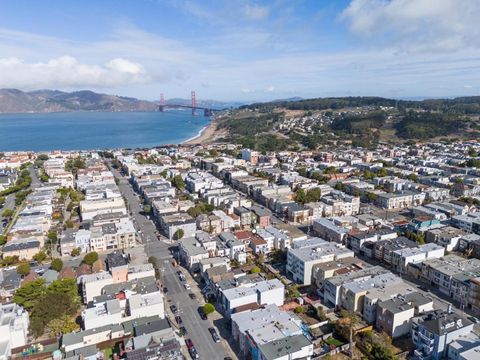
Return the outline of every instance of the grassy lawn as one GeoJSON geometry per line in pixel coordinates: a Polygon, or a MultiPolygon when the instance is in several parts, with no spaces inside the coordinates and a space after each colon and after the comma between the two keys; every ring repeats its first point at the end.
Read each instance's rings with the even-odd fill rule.
{"type": "Polygon", "coordinates": [[[113,348],[109,347],[111,348],[107,348],[103,350],[105,357],[106,360],[109,359],[111,359],[113,354],[113,348]]]}
{"type": "Polygon", "coordinates": [[[336,338],[331,337],[324,341],[328,345],[333,345],[337,347],[344,345],[344,343],[336,338]]]}

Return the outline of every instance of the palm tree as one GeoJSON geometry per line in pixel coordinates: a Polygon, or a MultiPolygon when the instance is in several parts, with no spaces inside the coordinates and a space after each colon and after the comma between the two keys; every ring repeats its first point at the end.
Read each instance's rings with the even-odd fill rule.
{"type": "Polygon", "coordinates": [[[353,333],[355,326],[359,323],[359,319],[357,315],[355,313],[349,312],[346,310],[341,310],[339,314],[341,318],[345,319],[344,325],[346,326],[349,332],[349,344],[350,358],[353,359],[353,333]]]}

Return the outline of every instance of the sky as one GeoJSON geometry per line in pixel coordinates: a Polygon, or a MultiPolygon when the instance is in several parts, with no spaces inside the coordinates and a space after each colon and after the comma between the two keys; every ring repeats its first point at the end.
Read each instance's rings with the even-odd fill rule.
{"type": "Polygon", "coordinates": [[[305,98],[335,96],[381,96],[395,98],[426,97],[446,97],[480,95],[480,0],[287,0],[253,1],[249,0],[91,0],[74,1],[54,0],[0,0],[0,88],[15,88],[23,90],[54,89],[69,91],[84,89],[151,100],[158,99],[162,92],[166,98],[188,98],[191,90],[196,90],[197,98],[230,101],[265,101],[299,96],[305,98]]]}

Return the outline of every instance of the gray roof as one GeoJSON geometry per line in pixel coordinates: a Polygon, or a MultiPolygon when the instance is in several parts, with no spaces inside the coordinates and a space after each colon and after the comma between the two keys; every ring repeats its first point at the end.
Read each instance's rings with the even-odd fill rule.
{"type": "Polygon", "coordinates": [[[155,332],[170,328],[170,325],[167,319],[162,319],[158,318],[154,320],[153,321],[142,324],[140,324],[136,326],[134,326],[134,332],[135,336],[137,336],[154,333],[155,332]]]}
{"type": "Polygon", "coordinates": [[[273,359],[272,360],[283,357],[298,351],[304,347],[312,344],[304,335],[296,335],[294,336],[287,337],[277,340],[275,340],[266,344],[259,346],[260,350],[267,360],[273,359]]]}

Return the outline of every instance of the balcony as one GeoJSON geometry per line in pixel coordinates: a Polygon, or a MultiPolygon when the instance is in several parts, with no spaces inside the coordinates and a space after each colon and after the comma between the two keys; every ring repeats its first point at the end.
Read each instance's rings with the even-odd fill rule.
{"type": "Polygon", "coordinates": [[[416,349],[415,351],[414,349],[414,359],[421,360],[429,360],[433,357],[432,356],[431,354],[424,354],[426,353],[422,350],[420,350],[416,349]]]}
{"type": "Polygon", "coordinates": [[[424,343],[430,346],[433,345],[434,341],[434,339],[432,339],[428,336],[420,332],[418,334],[422,341],[424,343]]]}

